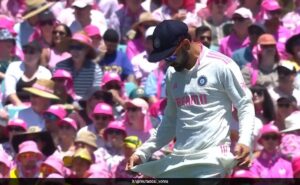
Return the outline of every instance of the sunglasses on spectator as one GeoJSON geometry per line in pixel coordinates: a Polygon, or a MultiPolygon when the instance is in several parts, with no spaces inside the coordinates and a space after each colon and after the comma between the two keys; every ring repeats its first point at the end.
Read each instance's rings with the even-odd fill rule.
{"type": "Polygon", "coordinates": [[[61,124],[60,123],[59,128],[62,129],[68,130],[73,129],[73,127],[67,124],[61,124]]]}
{"type": "Polygon", "coordinates": [[[69,49],[72,50],[81,50],[85,49],[85,46],[83,45],[70,45],[69,49]]]}
{"type": "Polygon", "coordinates": [[[108,83],[104,86],[108,89],[113,89],[120,90],[121,88],[119,84],[117,83],[108,83]]]}
{"type": "Polygon", "coordinates": [[[25,152],[27,153],[23,153],[18,156],[18,158],[22,160],[26,160],[34,158],[37,158],[38,156],[38,155],[32,152],[25,152]]]}
{"type": "Polygon", "coordinates": [[[278,140],[279,138],[279,136],[277,135],[264,135],[263,134],[262,139],[267,140],[278,140]]]}
{"type": "Polygon", "coordinates": [[[111,119],[111,116],[103,115],[94,115],[95,120],[101,120],[106,121],[111,119]]]}
{"type": "Polygon", "coordinates": [[[137,107],[129,107],[126,109],[129,113],[129,111],[134,112],[141,110],[141,108],[137,107]]]}
{"type": "Polygon", "coordinates": [[[206,40],[211,41],[212,39],[212,37],[210,36],[200,36],[200,40],[206,40]]]}
{"type": "Polygon", "coordinates": [[[57,31],[55,29],[52,33],[53,35],[66,36],[66,32],[61,31],[57,31]]]}
{"type": "Polygon", "coordinates": [[[292,105],[289,103],[278,103],[277,106],[281,108],[288,108],[292,105]]]}
{"type": "Polygon", "coordinates": [[[281,15],[282,13],[282,11],[280,10],[275,10],[267,12],[271,15],[281,15]]]}
{"type": "Polygon", "coordinates": [[[253,89],[251,89],[252,94],[257,94],[259,96],[263,96],[264,92],[263,94],[263,90],[253,89]]]}
{"type": "Polygon", "coordinates": [[[121,130],[115,129],[108,129],[107,131],[107,135],[108,134],[114,135],[112,134],[117,135],[121,135],[125,133],[121,130]]]}
{"type": "Polygon", "coordinates": [[[48,25],[51,26],[54,24],[54,21],[50,20],[46,21],[43,21],[39,22],[39,25],[42,26],[48,25]]]}
{"type": "Polygon", "coordinates": [[[214,0],[212,1],[216,4],[227,4],[227,0],[214,0]]]}
{"type": "Polygon", "coordinates": [[[22,50],[24,54],[34,54],[38,53],[38,50],[34,49],[36,48],[30,47],[23,47],[22,50]]]}
{"type": "Polygon", "coordinates": [[[25,131],[22,127],[16,126],[9,126],[8,129],[9,132],[15,131],[16,132],[25,132],[25,131]]]}
{"type": "Polygon", "coordinates": [[[234,17],[231,19],[235,22],[244,22],[246,19],[242,17],[234,17]]]}
{"type": "Polygon", "coordinates": [[[50,113],[49,113],[45,113],[43,116],[45,120],[55,121],[60,119],[55,115],[50,113]]]}

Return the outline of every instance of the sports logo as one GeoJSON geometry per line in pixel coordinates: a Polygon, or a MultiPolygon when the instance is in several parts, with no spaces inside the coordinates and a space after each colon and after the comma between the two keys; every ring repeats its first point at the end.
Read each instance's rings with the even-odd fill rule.
{"type": "Polygon", "coordinates": [[[201,86],[205,86],[207,82],[207,80],[206,76],[200,76],[198,80],[198,85],[201,86]]]}

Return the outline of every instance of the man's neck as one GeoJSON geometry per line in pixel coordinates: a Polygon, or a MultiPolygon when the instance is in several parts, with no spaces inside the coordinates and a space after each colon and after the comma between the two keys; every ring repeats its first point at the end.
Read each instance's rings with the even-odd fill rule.
{"type": "Polygon", "coordinates": [[[186,69],[187,68],[189,70],[195,66],[193,65],[195,65],[202,50],[202,45],[194,42],[192,42],[191,45],[190,57],[188,62],[187,63],[186,69]]]}

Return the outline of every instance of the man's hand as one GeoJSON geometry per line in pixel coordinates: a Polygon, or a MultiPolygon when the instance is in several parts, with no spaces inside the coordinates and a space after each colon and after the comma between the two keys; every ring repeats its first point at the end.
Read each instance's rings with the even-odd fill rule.
{"type": "Polygon", "coordinates": [[[237,144],[234,151],[235,157],[238,161],[238,166],[241,167],[249,167],[251,161],[250,157],[249,153],[250,155],[250,148],[247,146],[243,144],[237,144]]]}
{"type": "Polygon", "coordinates": [[[129,171],[130,170],[136,165],[138,165],[142,163],[142,161],[140,157],[138,155],[134,154],[129,158],[129,160],[127,162],[125,170],[129,171]]]}

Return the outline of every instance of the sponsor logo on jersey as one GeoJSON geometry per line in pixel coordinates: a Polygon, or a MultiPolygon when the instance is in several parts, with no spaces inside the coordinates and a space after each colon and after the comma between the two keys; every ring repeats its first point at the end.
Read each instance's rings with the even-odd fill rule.
{"type": "Polygon", "coordinates": [[[207,84],[207,80],[206,76],[203,76],[203,75],[199,77],[198,81],[198,85],[201,86],[205,86],[207,84]]]}

